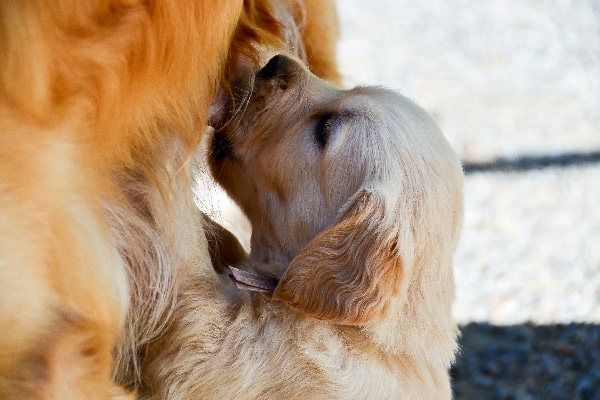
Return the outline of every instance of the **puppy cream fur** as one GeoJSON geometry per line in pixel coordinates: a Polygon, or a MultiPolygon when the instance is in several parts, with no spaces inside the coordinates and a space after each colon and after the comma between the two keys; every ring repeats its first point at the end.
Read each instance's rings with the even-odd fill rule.
{"type": "Polygon", "coordinates": [[[250,256],[237,267],[280,279],[273,296],[237,290],[226,275],[199,268],[187,275],[172,326],[153,348],[161,353],[145,372],[158,386],[153,388],[158,397],[174,399],[194,398],[413,399],[439,399],[451,397],[448,369],[456,351],[457,327],[450,310],[454,292],[452,262],[462,220],[462,171],[460,162],[434,122],[421,108],[398,94],[381,88],[361,87],[342,92],[314,76],[290,58],[278,56],[257,74],[245,111],[216,133],[210,163],[216,179],[240,205],[253,225],[250,256]]]}

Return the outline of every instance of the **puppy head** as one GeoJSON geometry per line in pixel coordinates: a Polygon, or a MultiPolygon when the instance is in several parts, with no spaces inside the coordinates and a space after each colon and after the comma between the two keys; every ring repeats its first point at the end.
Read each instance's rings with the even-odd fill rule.
{"type": "Polygon", "coordinates": [[[292,308],[313,317],[341,324],[365,324],[384,315],[392,298],[404,295],[417,269],[434,253],[443,253],[445,261],[451,258],[457,239],[462,210],[462,171],[458,160],[432,120],[424,111],[402,96],[382,88],[361,87],[346,91],[340,91],[309,73],[303,66],[287,57],[279,55],[273,58],[255,76],[252,89],[242,101],[244,108],[234,114],[214,135],[210,165],[215,178],[240,205],[253,224],[252,255],[255,259],[280,266],[272,273],[281,280],[273,296],[292,308]]]}

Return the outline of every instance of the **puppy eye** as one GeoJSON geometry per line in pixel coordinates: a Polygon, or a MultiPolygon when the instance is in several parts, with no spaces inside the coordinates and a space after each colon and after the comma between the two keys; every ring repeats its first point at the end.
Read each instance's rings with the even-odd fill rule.
{"type": "Polygon", "coordinates": [[[318,118],[315,129],[315,136],[317,141],[321,148],[325,147],[329,139],[330,134],[333,128],[336,118],[334,115],[327,114],[322,116],[318,118]]]}

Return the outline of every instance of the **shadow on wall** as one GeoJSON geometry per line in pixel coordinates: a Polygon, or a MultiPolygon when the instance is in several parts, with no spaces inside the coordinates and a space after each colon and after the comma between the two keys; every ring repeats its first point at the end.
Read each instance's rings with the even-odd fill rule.
{"type": "Polygon", "coordinates": [[[455,399],[479,400],[484,399],[532,399],[557,400],[570,399],[593,400],[600,399],[600,325],[584,324],[547,325],[541,326],[529,323],[511,326],[496,326],[485,323],[471,323],[460,327],[462,335],[460,339],[461,352],[451,371],[455,399]]]}

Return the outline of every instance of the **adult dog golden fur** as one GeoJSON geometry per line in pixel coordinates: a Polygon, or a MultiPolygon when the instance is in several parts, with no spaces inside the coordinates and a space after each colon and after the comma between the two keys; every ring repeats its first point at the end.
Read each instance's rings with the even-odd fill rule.
{"type": "MultiPolygon", "coordinates": [[[[256,43],[277,42],[280,27],[269,4],[259,0],[183,1],[179,0],[13,0],[0,2],[0,398],[113,398],[130,395],[120,387],[135,388],[142,386],[142,360],[152,360],[145,350],[168,325],[177,301],[180,276],[189,276],[190,269],[211,267],[201,218],[197,212],[190,195],[190,161],[204,131],[213,93],[224,71],[232,36],[236,35],[229,58],[234,65],[242,54],[252,58],[256,43]]],[[[310,0],[302,8],[311,27],[310,7],[324,7],[310,0]]],[[[206,272],[206,285],[212,285],[212,275],[206,272]]],[[[324,27],[316,22],[315,32],[324,27]]]]}
{"type": "Polygon", "coordinates": [[[209,160],[214,175],[252,222],[252,248],[249,257],[235,266],[260,276],[249,275],[234,270],[233,277],[244,284],[269,290],[261,275],[278,280],[272,296],[237,290],[226,274],[200,268],[191,271],[181,294],[173,323],[155,346],[160,353],[147,368],[147,376],[158,385],[153,388],[162,398],[261,399],[442,399],[451,397],[448,370],[456,348],[457,328],[451,313],[453,294],[452,260],[462,222],[462,172],[460,161],[428,114],[403,96],[381,88],[361,87],[343,92],[313,75],[293,59],[279,54],[257,73],[248,94],[238,93],[247,104],[215,132],[209,160]]]}

